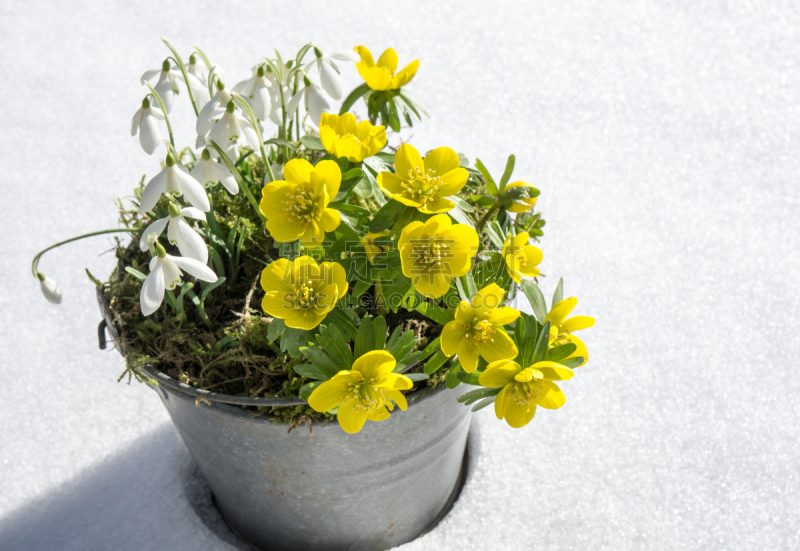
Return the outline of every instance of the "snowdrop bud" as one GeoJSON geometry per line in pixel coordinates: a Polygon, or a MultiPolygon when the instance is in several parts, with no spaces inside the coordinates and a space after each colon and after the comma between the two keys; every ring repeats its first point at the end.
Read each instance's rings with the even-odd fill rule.
{"type": "Polygon", "coordinates": [[[168,59],[165,59],[162,64],[162,71],[166,72],[170,71],[170,63],[168,59]]]}
{"type": "Polygon", "coordinates": [[[150,107],[150,102],[148,97],[145,97],[142,101],[142,109],[149,109],[150,107]]]}
{"type": "Polygon", "coordinates": [[[201,157],[203,161],[207,161],[211,159],[211,155],[208,149],[206,148],[204,148],[202,153],[201,156],[201,157]]]}
{"type": "Polygon", "coordinates": [[[53,304],[60,304],[62,299],[61,292],[56,283],[51,279],[38,271],[37,276],[40,281],[41,290],[46,299],[53,304]]]}
{"type": "Polygon", "coordinates": [[[156,242],[155,245],[156,249],[157,257],[162,259],[166,257],[166,252],[163,246],[158,242],[156,242]]]}
{"type": "Polygon", "coordinates": [[[287,69],[291,69],[295,61],[290,59],[287,63],[286,61],[286,67],[287,69]]]}
{"type": "Polygon", "coordinates": [[[217,77],[216,84],[217,90],[220,91],[225,89],[225,86],[222,80],[218,78],[217,77]]]}
{"type": "Polygon", "coordinates": [[[180,210],[176,204],[172,202],[170,202],[168,208],[169,213],[170,217],[174,218],[180,215],[180,210]]]}
{"type": "Polygon", "coordinates": [[[235,104],[233,100],[230,100],[227,105],[226,107],[226,111],[229,113],[234,113],[235,109],[235,104]]]}
{"type": "Polygon", "coordinates": [[[166,166],[169,167],[173,167],[175,164],[175,160],[172,154],[168,154],[166,158],[166,166]]]}
{"type": "Polygon", "coordinates": [[[264,66],[262,65],[263,66],[259,66],[257,70],[257,77],[264,77],[265,73],[264,66]]]}
{"type": "Polygon", "coordinates": [[[190,55],[189,60],[189,64],[196,64],[197,60],[196,61],[196,57],[194,53],[190,55]]]}
{"type": "Polygon", "coordinates": [[[308,75],[303,74],[304,85],[309,88],[312,84],[311,80],[306,76],[308,75]]]}
{"type": "Polygon", "coordinates": [[[323,55],[323,53],[318,47],[314,46],[314,52],[317,58],[321,58],[323,55]]]}

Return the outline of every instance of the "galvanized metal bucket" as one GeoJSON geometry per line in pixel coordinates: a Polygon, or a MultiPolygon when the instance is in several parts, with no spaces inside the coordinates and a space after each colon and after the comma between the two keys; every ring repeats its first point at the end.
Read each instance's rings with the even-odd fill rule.
{"type": "MultiPolygon", "coordinates": [[[[146,372],[161,383],[153,385],[214,494],[215,504],[231,529],[261,550],[384,550],[409,541],[431,529],[448,511],[460,489],[466,442],[471,418],[470,409],[455,401],[463,389],[424,389],[409,395],[407,412],[396,409],[387,420],[379,423],[368,422],[359,434],[345,434],[336,421],[328,423],[313,422],[290,430],[267,416],[254,416],[252,412],[220,402],[219,395],[211,395],[177,382],[147,366],[146,372]]],[[[99,294],[104,323],[113,338],[117,336],[105,302],[99,294]]]]}

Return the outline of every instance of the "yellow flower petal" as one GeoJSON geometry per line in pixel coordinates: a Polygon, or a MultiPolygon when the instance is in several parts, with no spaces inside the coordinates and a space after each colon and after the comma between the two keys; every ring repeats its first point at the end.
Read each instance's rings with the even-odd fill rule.
{"type": "Polygon", "coordinates": [[[393,195],[400,195],[404,192],[403,183],[403,179],[394,173],[388,172],[380,172],[377,179],[380,188],[393,195]]]}
{"type": "Polygon", "coordinates": [[[404,179],[408,176],[409,171],[419,168],[420,170],[424,171],[424,163],[421,156],[415,147],[409,144],[403,144],[398,149],[395,155],[395,168],[398,175],[404,179]]]}
{"type": "Polygon", "coordinates": [[[292,295],[278,291],[271,291],[266,293],[262,300],[262,309],[269,315],[275,318],[283,319],[289,311],[291,303],[290,300],[292,295]]]}
{"type": "Polygon", "coordinates": [[[437,298],[442,296],[450,289],[450,277],[439,274],[426,273],[424,274],[413,276],[412,283],[416,290],[428,298],[437,298]]]}
{"type": "Polygon", "coordinates": [[[511,307],[501,307],[492,311],[490,315],[489,321],[498,326],[503,326],[515,322],[517,318],[522,314],[519,311],[511,307]]]}
{"type": "Polygon", "coordinates": [[[396,360],[389,352],[382,350],[374,350],[364,354],[355,360],[352,369],[361,373],[366,380],[390,373],[394,368],[396,364],[396,360]]]}
{"type": "Polygon", "coordinates": [[[520,404],[512,400],[507,400],[507,406],[505,409],[505,413],[504,418],[509,426],[513,428],[521,428],[528,424],[535,416],[536,405],[533,401],[526,404],[520,404]]]}
{"type": "Polygon", "coordinates": [[[322,227],[316,220],[312,220],[306,227],[304,232],[300,237],[300,243],[306,247],[316,247],[321,246],[325,240],[325,231],[322,227]]]}
{"type": "Polygon", "coordinates": [[[557,409],[563,406],[566,400],[565,396],[559,387],[554,383],[550,381],[545,381],[542,389],[537,400],[539,406],[549,409],[557,409]]]}
{"type": "Polygon", "coordinates": [[[320,266],[320,277],[323,282],[328,285],[334,285],[336,286],[339,297],[343,297],[347,292],[349,287],[346,278],[346,271],[339,263],[333,262],[323,262],[320,266]]]}
{"type": "Polygon", "coordinates": [[[407,401],[404,395],[400,391],[396,390],[389,390],[385,393],[387,397],[392,399],[395,403],[402,411],[406,411],[407,407],[407,401]]]}
{"type": "Polygon", "coordinates": [[[300,238],[306,231],[307,225],[299,222],[289,214],[285,213],[269,218],[266,223],[266,228],[272,238],[277,242],[291,242],[300,238]]]}
{"type": "Polygon", "coordinates": [[[491,315],[492,311],[499,307],[502,301],[505,291],[495,283],[491,284],[483,288],[476,293],[471,300],[471,307],[475,310],[478,317],[483,317],[483,314],[488,313],[491,315]]]}
{"type": "Polygon", "coordinates": [[[368,414],[367,410],[362,408],[355,409],[356,404],[355,400],[350,400],[338,407],[337,418],[343,430],[350,434],[359,432],[367,420],[368,414]]]}
{"type": "Polygon", "coordinates": [[[338,137],[336,132],[329,124],[325,125],[325,118],[327,114],[323,114],[319,132],[320,136],[320,140],[323,146],[328,153],[335,154],[335,147],[334,145],[338,137]]]}
{"type": "Polygon", "coordinates": [[[283,202],[292,191],[291,187],[285,180],[277,180],[263,187],[261,200],[259,204],[259,209],[265,217],[269,218],[284,214],[283,206],[283,202]]]}
{"type": "Polygon", "coordinates": [[[341,224],[341,214],[338,210],[326,208],[323,212],[319,220],[319,226],[326,232],[333,232],[341,224]]]}
{"type": "Polygon", "coordinates": [[[308,404],[316,411],[321,412],[326,412],[338,406],[342,403],[343,388],[342,384],[338,384],[333,380],[323,382],[313,391],[308,400],[308,404]]]}
{"type": "Polygon", "coordinates": [[[399,88],[405,85],[412,80],[416,73],[418,69],[419,65],[419,60],[414,60],[401,70],[394,78],[392,84],[394,88],[399,88]]]}
{"type": "Polygon", "coordinates": [[[475,312],[467,301],[461,301],[456,309],[455,314],[455,321],[464,324],[471,325],[475,318],[475,312]]]}
{"type": "Polygon", "coordinates": [[[302,184],[311,182],[311,172],[315,169],[309,162],[304,159],[291,159],[284,167],[284,179],[293,184],[302,184]]]}
{"type": "Polygon", "coordinates": [[[502,387],[514,382],[514,378],[521,370],[520,365],[513,361],[509,360],[500,360],[502,361],[493,362],[489,364],[484,372],[479,376],[479,383],[485,387],[502,387]]]}
{"type": "Polygon", "coordinates": [[[554,306],[546,316],[545,321],[550,321],[552,325],[560,326],[564,320],[574,308],[577,304],[578,300],[577,298],[571,297],[561,301],[554,306]]]}
{"type": "Polygon", "coordinates": [[[413,383],[409,378],[404,375],[395,373],[388,373],[380,376],[379,380],[374,386],[378,388],[384,388],[395,391],[404,390],[408,390],[413,387],[413,383]]]}
{"type": "Polygon", "coordinates": [[[455,207],[455,204],[451,201],[442,197],[437,197],[426,202],[424,208],[419,208],[419,211],[425,214],[437,214],[447,212],[451,210],[455,207]]]}
{"type": "Polygon", "coordinates": [[[363,63],[369,67],[374,66],[374,62],[373,57],[369,49],[362,45],[360,45],[353,48],[361,57],[361,61],[358,63],[363,63]]]}
{"type": "Polygon", "coordinates": [[[300,309],[285,310],[286,314],[284,321],[287,327],[308,330],[315,328],[321,323],[325,316],[325,314],[319,314],[312,310],[300,309]]]}
{"type": "Polygon", "coordinates": [[[449,172],[459,168],[459,159],[457,153],[452,149],[448,147],[438,147],[427,154],[424,160],[424,171],[433,170],[436,176],[441,176],[445,175],[449,172]]]}
{"type": "Polygon", "coordinates": [[[484,342],[479,345],[479,350],[481,355],[488,362],[494,362],[502,360],[508,360],[516,358],[518,354],[517,347],[510,337],[502,330],[498,328],[493,335],[493,341],[484,342]]]}
{"type": "Polygon", "coordinates": [[[284,293],[294,292],[289,282],[289,278],[292,268],[292,263],[284,257],[273,262],[262,270],[260,281],[262,288],[265,292],[278,291],[284,293]]]}
{"type": "Polygon", "coordinates": [[[463,339],[458,349],[458,358],[464,370],[469,373],[472,373],[477,367],[479,359],[479,353],[477,348],[473,339],[463,339]]]}
{"type": "Polygon", "coordinates": [[[398,56],[396,52],[393,48],[387,48],[383,53],[378,60],[376,65],[379,67],[385,68],[393,74],[396,71],[398,63],[398,56]]]}
{"type": "Polygon", "coordinates": [[[545,378],[552,380],[570,380],[574,375],[572,370],[552,361],[542,361],[534,364],[530,367],[541,372],[545,378]]]}
{"type": "MultiPolygon", "coordinates": [[[[467,330],[463,324],[455,321],[448,322],[444,327],[441,334],[440,341],[441,348],[444,354],[448,356],[452,356],[457,353],[459,347],[467,334],[467,330]]],[[[465,301],[460,304],[467,304],[465,301]]]]}
{"type": "Polygon", "coordinates": [[[588,361],[589,357],[588,351],[585,345],[582,340],[577,337],[573,335],[568,335],[567,338],[568,341],[575,344],[577,347],[575,352],[569,356],[570,358],[575,357],[583,357],[584,360],[581,366],[585,365],[588,361]]]}
{"type": "MultiPolygon", "coordinates": [[[[479,238],[475,230],[471,227],[465,224],[455,224],[448,227],[444,227],[440,232],[439,238],[449,244],[451,251],[464,251],[468,253],[470,258],[477,254],[479,246],[479,238]]],[[[445,215],[438,215],[445,217],[449,223],[449,216],[445,215]]]]}
{"type": "Polygon", "coordinates": [[[368,420],[378,422],[388,419],[391,416],[385,405],[381,405],[376,408],[370,409],[367,416],[368,420]]]}
{"type": "Polygon", "coordinates": [[[465,168],[457,168],[441,175],[441,183],[438,190],[440,195],[445,197],[453,195],[459,192],[467,182],[469,174],[465,168]]]}
{"type": "Polygon", "coordinates": [[[596,321],[592,318],[587,316],[574,316],[564,321],[561,325],[561,332],[568,333],[592,327],[596,321]]]}
{"type": "Polygon", "coordinates": [[[508,398],[508,387],[504,387],[496,397],[495,406],[495,412],[497,419],[501,420],[504,418],[507,407],[510,400],[508,398]]]}
{"type": "Polygon", "coordinates": [[[317,175],[318,182],[323,184],[327,192],[328,197],[333,200],[338,192],[341,184],[341,171],[337,163],[331,160],[322,160],[313,168],[317,175]]]}

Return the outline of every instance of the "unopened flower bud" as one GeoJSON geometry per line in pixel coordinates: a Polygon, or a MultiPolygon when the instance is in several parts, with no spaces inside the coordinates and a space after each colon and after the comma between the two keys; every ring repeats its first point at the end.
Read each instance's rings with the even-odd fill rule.
{"type": "Polygon", "coordinates": [[[62,295],[60,290],[54,280],[51,279],[38,271],[37,276],[40,281],[40,287],[43,294],[48,301],[54,304],[60,304],[62,299],[62,295]]]}
{"type": "Polygon", "coordinates": [[[194,53],[190,55],[189,59],[189,63],[192,64],[196,64],[196,57],[194,53]]]}

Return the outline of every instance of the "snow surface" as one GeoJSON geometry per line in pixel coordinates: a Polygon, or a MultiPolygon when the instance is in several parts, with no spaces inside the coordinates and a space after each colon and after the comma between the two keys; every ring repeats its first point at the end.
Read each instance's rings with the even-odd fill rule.
{"type": "MultiPolygon", "coordinates": [[[[446,144],[500,173],[509,152],[517,155],[516,175],[538,185],[545,219],[543,286],[548,297],[562,274],[567,295],[580,297],[577,313],[597,317],[596,327],[583,333],[593,359],[564,388],[569,401],[559,411],[541,411],[529,427],[515,431],[494,419],[490,408],[475,416],[469,479],[455,508],[435,530],[401,550],[522,549],[796,549],[800,540],[800,413],[798,363],[800,166],[798,9],[788,2],[630,1],[514,1],[286,2],[179,1],[57,2],[6,0],[0,6],[0,175],[0,278],[0,362],[3,385],[0,430],[0,548],[7,550],[85,549],[242,549],[214,509],[204,482],[155,393],[142,386],[116,383],[124,362],[116,352],[99,352],[94,329],[100,320],[84,267],[102,279],[112,268],[111,240],[103,237],[80,242],[45,256],[40,269],[60,283],[65,298],[59,308],[46,303],[28,269],[31,256],[55,240],[116,225],[114,197],[124,196],[142,173],[154,174],[159,159],[145,155],[127,131],[143,94],[137,77],[167,56],[159,36],[170,37],[184,54],[196,41],[223,67],[230,85],[273,46],[289,53],[310,39],[330,50],[365,44],[377,53],[392,45],[403,64],[420,57],[421,69],[409,88],[433,116],[410,133],[420,151],[446,144]]],[[[178,143],[192,142],[192,115],[185,99],[173,114],[178,143]]],[[[349,91],[359,81],[354,67],[344,68],[349,91]]]]}

